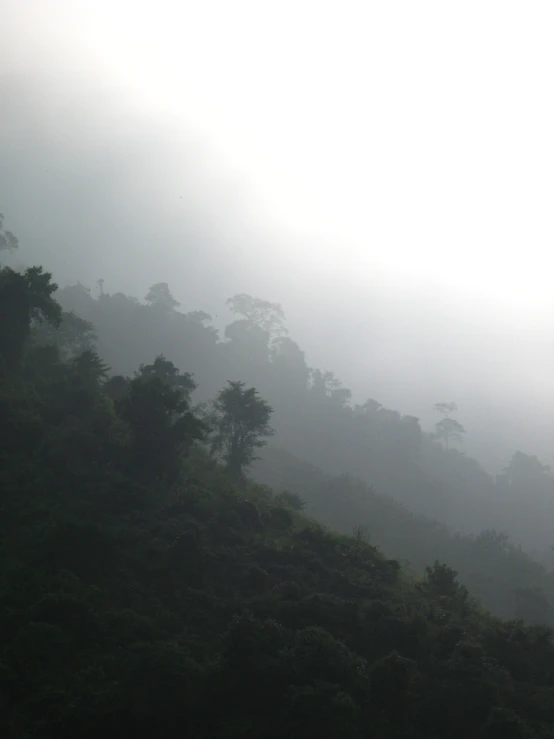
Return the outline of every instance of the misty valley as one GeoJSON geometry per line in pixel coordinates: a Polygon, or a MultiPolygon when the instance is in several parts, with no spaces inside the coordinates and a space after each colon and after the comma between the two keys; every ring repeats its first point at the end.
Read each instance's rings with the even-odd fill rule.
{"type": "MultiPolygon", "coordinates": [[[[333,372],[308,366],[304,350],[289,336],[282,305],[245,294],[229,297],[230,323],[219,332],[208,313],[178,303],[167,282],[153,284],[144,299],[105,291],[104,280],[59,288],[46,266],[0,266],[0,622],[0,729],[4,737],[195,737],[259,739],[343,737],[554,738],[554,572],[551,565],[554,477],[538,457],[516,450],[494,477],[463,451],[463,411],[453,400],[437,398],[435,430],[423,431],[418,418],[384,407],[375,398],[358,405],[333,372]]],[[[20,250],[18,241],[0,218],[0,251],[4,262],[20,250]]]]}

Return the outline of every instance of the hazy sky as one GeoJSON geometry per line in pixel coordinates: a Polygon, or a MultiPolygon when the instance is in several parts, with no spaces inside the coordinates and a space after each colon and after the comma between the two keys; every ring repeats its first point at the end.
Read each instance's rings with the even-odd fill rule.
{"type": "Polygon", "coordinates": [[[554,7],[551,2],[416,2],[214,1],[185,2],[0,0],[2,98],[0,204],[9,226],[36,249],[38,228],[68,279],[90,273],[90,285],[100,276],[140,295],[153,280],[169,280],[177,296],[211,309],[216,298],[246,289],[282,302],[312,364],[330,366],[362,396],[373,383],[384,400],[409,412],[424,412],[437,388],[467,403],[473,395],[475,423],[486,399],[495,408],[510,406],[536,415],[534,437],[549,438],[554,412],[554,217],[554,96],[554,7]],[[136,261],[129,275],[129,254],[136,261]]]}

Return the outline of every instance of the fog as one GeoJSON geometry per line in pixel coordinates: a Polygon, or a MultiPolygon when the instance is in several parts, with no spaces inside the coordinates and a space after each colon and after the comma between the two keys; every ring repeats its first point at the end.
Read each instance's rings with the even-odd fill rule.
{"type": "Polygon", "coordinates": [[[494,472],[503,467],[516,449],[554,463],[554,294],[552,290],[553,107],[548,92],[554,61],[549,35],[553,13],[547,4],[492,4],[465,3],[459,11],[437,3],[409,4],[345,3],[340,9],[314,3],[140,3],[22,2],[3,8],[0,107],[0,210],[22,243],[18,259],[47,266],[61,285],[79,280],[92,289],[102,277],[108,290],[144,297],[151,283],[166,281],[187,310],[204,309],[223,321],[225,298],[242,291],[283,304],[291,336],[305,349],[309,365],[332,370],[361,402],[370,397],[421,419],[425,428],[434,424],[433,403],[454,400],[467,433],[465,450],[494,472]]]}

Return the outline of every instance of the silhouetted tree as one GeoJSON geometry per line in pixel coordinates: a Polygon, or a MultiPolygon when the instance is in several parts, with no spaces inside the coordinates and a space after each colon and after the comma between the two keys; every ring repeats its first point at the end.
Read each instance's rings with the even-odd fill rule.
{"type": "Polygon", "coordinates": [[[436,424],[436,437],[444,441],[445,448],[449,449],[451,441],[462,441],[465,429],[456,419],[446,418],[436,424]]]}
{"type": "Polygon", "coordinates": [[[106,380],[109,370],[108,366],[99,356],[94,350],[87,349],[77,356],[72,359],[71,365],[76,372],[84,379],[87,384],[93,385],[97,385],[106,380]]]}
{"type": "Polygon", "coordinates": [[[151,286],[145,299],[150,305],[160,307],[170,311],[176,309],[180,304],[172,295],[169,289],[168,283],[160,282],[151,286]]]}
{"type": "Polygon", "coordinates": [[[426,567],[424,581],[420,586],[424,592],[438,596],[442,599],[448,599],[451,605],[457,610],[466,606],[469,595],[467,588],[460,584],[457,578],[458,573],[447,565],[435,561],[433,565],[426,567]]]}
{"type": "MultiPolygon", "coordinates": [[[[118,403],[122,419],[130,425],[132,434],[131,448],[132,452],[132,469],[146,480],[163,479],[169,481],[176,479],[179,467],[179,457],[188,451],[193,442],[203,438],[206,426],[191,411],[188,396],[178,384],[171,385],[155,372],[138,373],[129,383],[129,391],[118,403]]],[[[163,365],[167,360],[160,359],[159,366],[163,365]]],[[[168,376],[174,376],[171,368],[168,376]]]]}
{"type": "Polygon", "coordinates": [[[57,289],[57,285],[51,282],[51,274],[43,271],[42,267],[30,267],[20,274],[9,268],[0,269],[0,373],[11,372],[17,365],[21,358],[25,344],[30,334],[33,323],[48,321],[55,326],[59,325],[62,313],[60,305],[51,296],[57,289]]]}
{"type": "Polygon", "coordinates": [[[273,338],[288,332],[283,325],[285,319],[285,315],[280,304],[262,300],[246,294],[239,294],[227,300],[227,304],[232,312],[238,315],[243,316],[245,320],[258,327],[269,334],[273,338]]]}
{"type": "Polygon", "coordinates": [[[445,417],[435,425],[436,433],[436,437],[444,442],[446,449],[449,449],[451,441],[462,441],[465,429],[459,422],[454,419],[450,418],[450,414],[458,410],[457,405],[453,403],[440,402],[435,405],[435,410],[444,415],[445,417]]]}
{"type": "Polygon", "coordinates": [[[256,458],[254,451],[267,443],[264,437],[272,436],[274,432],[269,423],[273,410],[269,404],[261,398],[255,388],[246,389],[244,383],[230,381],[228,386],[222,389],[213,405],[212,421],[215,432],[212,441],[212,452],[221,453],[234,480],[240,478],[245,470],[256,458]]]}
{"type": "Polygon", "coordinates": [[[152,365],[147,365],[141,364],[139,370],[136,375],[146,379],[157,377],[164,383],[171,387],[180,389],[188,400],[191,394],[197,387],[192,375],[189,373],[180,374],[179,369],[170,361],[166,359],[164,355],[158,355],[152,365]]]}

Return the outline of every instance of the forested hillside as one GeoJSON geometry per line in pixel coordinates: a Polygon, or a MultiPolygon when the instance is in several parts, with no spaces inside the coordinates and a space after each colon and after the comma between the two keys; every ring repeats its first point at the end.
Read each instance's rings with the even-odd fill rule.
{"type": "MultiPolygon", "coordinates": [[[[516,450],[494,478],[463,453],[464,428],[462,408],[447,416],[438,412],[435,433],[424,433],[418,419],[384,407],[372,397],[362,404],[353,403],[351,393],[330,371],[310,367],[301,348],[287,334],[282,306],[246,295],[236,295],[227,302],[232,320],[220,334],[210,316],[192,306],[183,309],[173,297],[167,284],[154,284],[143,302],[120,293],[105,294],[102,281],[92,289],[77,285],[60,290],[56,296],[64,309],[91,323],[98,338],[97,349],[115,373],[130,373],[141,363],[162,352],[177,364],[187,368],[200,380],[194,398],[199,401],[210,399],[229,378],[237,378],[256,387],[274,408],[275,444],[331,475],[351,475],[373,486],[378,493],[394,498],[414,513],[426,515],[460,532],[477,534],[490,529],[506,532],[514,543],[523,546],[550,567],[554,513],[554,479],[547,466],[535,457],[516,450]]],[[[65,332],[70,332],[72,317],[66,316],[65,332]]]]}
{"type": "MultiPolygon", "coordinates": [[[[422,433],[417,420],[382,408],[376,401],[352,407],[349,394],[331,374],[308,368],[300,349],[285,334],[280,306],[238,295],[228,305],[239,317],[220,338],[204,313],[180,313],[167,285],[153,285],[144,304],[122,295],[92,297],[81,285],[61,291],[41,266],[17,270],[0,267],[0,662],[1,732],[4,737],[146,736],[267,737],[554,737],[554,686],[553,577],[538,563],[473,512],[464,521],[479,534],[456,533],[424,512],[446,520],[465,507],[455,495],[476,494],[479,482],[492,520],[500,509],[510,521],[519,488],[548,508],[549,472],[537,459],[516,453],[504,473],[493,483],[477,465],[450,447],[462,424],[450,423],[451,405],[433,436],[422,433]],[[167,350],[170,343],[184,360],[176,366],[167,350]]],[[[0,251],[16,250],[18,240],[0,223],[0,251]]]]}
{"type": "Polygon", "coordinates": [[[198,378],[190,397],[200,404],[212,398],[230,378],[237,378],[258,389],[274,410],[272,425],[276,433],[254,473],[277,489],[294,490],[307,500],[310,514],[348,533],[360,522],[371,534],[372,540],[392,556],[399,557],[419,573],[434,559],[446,560],[460,572],[464,582],[497,616],[525,618],[528,622],[554,623],[554,576],[550,573],[554,494],[554,483],[547,467],[534,458],[517,451],[495,480],[461,450],[460,440],[465,433],[454,404],[438,404],[436,433],[424,433],[417,419],[385,408],[372,398],[362,405],[353,404],[351,394],[332,373],[308,367],[303,351],[287,334],[282,306],[241,294],[229,299],[227,308],[232,320],[221,335],[213,324],[212,317],[201,311],[182,310],[166,283],[153,284],[143,302],[120,293],[106,294],[101,279],[92,291],[79,284],[56,291],[56,298],[64,310],[59,328],[45,324],[36,329],[35,341],[56,344],[65,359],[84,349],[96,348],[109,366],[109,375],[131,374],[140,364],[161,353],[171,357],[198,378]],[[338,485],[340,502],[327,501],[329,486],[338,485]],[[315,467],[314,473],[307,476],[303,472],[315,467]]]}
{"type": "Polygon", "coordinates": [[[554,625],[554,575],[512,542],[505,533],[494,529],[484,530],[477,534],[461,534],[426,516],[415,514],[393,499],[379,494],[368,485],[346,475],[333,477],[275,447],[268,447],[252,471],[254,479],[271,486],[277,491],[284,491],[300,495],[305,502],[305,512],[319,521],[342,533],[349,533],[357,526],[362,526],[371,542],[389,555],[397,558],[416,573],[423,573],[426,567],[436,559],[447,563],[459,572],[461,581],[498,617],[522,619],[529,623],[546,623],[554,625]]]}
{"type": "Polygon", "coordinates": [[[64,317],[49,274],[35,266],[19,274],[7,268],[0,270],[0,523],[1,531],[0,648],[1,732],[6,737],[188,736],[257,738],[306,737],[548,737],[554,735],[553,634],[547,627],[526,627],[519,621],[502,622],[484,612],[446,564],[432,563],[417,581],[372,546],[359,526],[350,537],[329,531],[302,515],[302,500],[293,492],[278,495],[244,477],[257,451],[271,435],[273,410],[258,392],[237,380],[226,384],[208,407],[194,409],[190,397],[196,381],[161,355],[139,365],[133,376],[109,375],[107,366],[95,351],[85,347],[91,329],[75,318],[64,317]],[[45,341],[51,329],[57,345],[45,341]]]}

